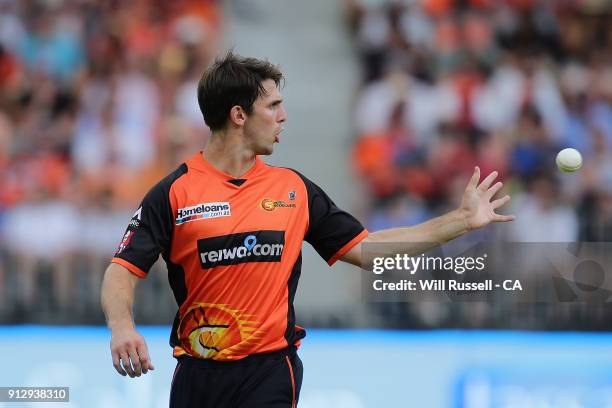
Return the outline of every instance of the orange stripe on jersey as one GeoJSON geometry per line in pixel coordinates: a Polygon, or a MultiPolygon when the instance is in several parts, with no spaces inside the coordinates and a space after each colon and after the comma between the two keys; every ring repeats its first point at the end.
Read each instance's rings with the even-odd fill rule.
{"type": "Polygon", "coordinates": [[[113,257],[111,261],[113,263],[119,264],[127,269],[135,275],[140,278],[145,278],[147,274],[142,270],[136,266],[129,262],[123,259],[117,257],[113,257]]]}
{"type": "Polygon", "coordinates": [[[369,235],[368,231],[364,229],[362,232],[346,244],[339,250],[329,259],[328,263],[330,266],[332,265],[352,248],[361,241],[369,235]]]}

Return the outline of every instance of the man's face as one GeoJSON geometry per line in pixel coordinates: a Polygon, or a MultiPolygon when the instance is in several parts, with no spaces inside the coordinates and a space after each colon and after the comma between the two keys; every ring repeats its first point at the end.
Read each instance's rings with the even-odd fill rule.
{"type": "Polygon", "coordinates": [[[247,115],[247,118],[244,123],[244,134],[248,144],[257,155],[270,155],[273,151],[273,144],[279,142],[280,134],[283,129],[282,125],[285,121],[287,116],[284,108],[282,104],[282,97],[274,81],[269,79],[262,83],[266,93],[258,97],[254,103],[252,113],[247,115]]]}

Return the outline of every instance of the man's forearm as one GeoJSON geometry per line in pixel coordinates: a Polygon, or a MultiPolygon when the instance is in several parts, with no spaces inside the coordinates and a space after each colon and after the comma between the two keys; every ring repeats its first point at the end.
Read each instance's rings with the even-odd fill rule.
{"type": "Polygon", "coordinates": [[[117,328],[134,327],[132,308],[136,283],[138,278],[122,266],[115,264],[110,264],[105,273],[101,294],[101,301],[103,310],[105,314],[108,327],[112,330],[117,328]]]}
{"type": "Polygon", "coordinates": [[[363,268],[362,249],[362,244],[377,243],[385,243],[384,250],[390,253],[402,253],[412,256],[424,253],[438,245],[444,243],[460,236],[469,231],[465,216],[460,210],[455,210],[438,217],[434,218],[416,226],[389,229],[372,232],[361,242],[354,247],[340,259],[344,261],[363,268]]]}
{"type": "Polygon", "coordinates": [[[363,242],[382,243],[399,243],[430,244],[434,245],[447,242],[464,234],[469,230],[466,222],[465,215],[459,210],[455,210],[412,227],[396,228],[383,230],[371,233],[363,242]]]}

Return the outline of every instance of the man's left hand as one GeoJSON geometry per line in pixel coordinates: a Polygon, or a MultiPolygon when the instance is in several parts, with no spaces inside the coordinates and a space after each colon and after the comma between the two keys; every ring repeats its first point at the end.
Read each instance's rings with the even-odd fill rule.
{"type": "Polygon", "coordinates": [[[511,200],[509,195],[493,200],[494,197],[503,186],[502,182],[493,183],[496,179],[498,175],[497,171],[490,173],[479,185],[480,177],[480,169],[476,167],[473,175],[464,193],[459,211],[465,216],[466,226],[471,230],[481,228],[492,222],[507,222],[515,219],[515,215],[504,215],[498,214],[494,211],[511,200]]]}

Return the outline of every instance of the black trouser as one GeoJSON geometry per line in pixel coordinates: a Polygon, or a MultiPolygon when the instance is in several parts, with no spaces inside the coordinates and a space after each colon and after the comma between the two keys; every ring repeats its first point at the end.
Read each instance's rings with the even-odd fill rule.
{"type": "Polygon", "coordinates": [[[276,352],[253,355],[237,361],[225,362],[198,359],[187,356],[179,357],[171,388],[170,408],[296,408],[302,381],[303,366],[293,347],[276,352]]]}

